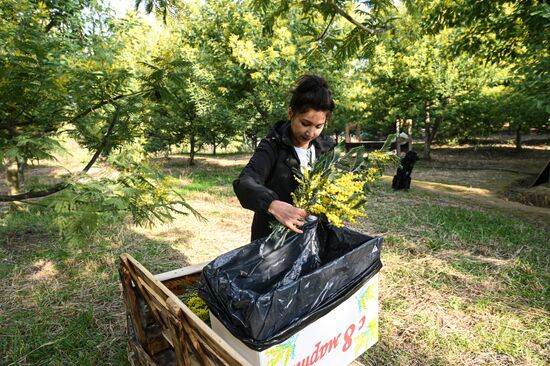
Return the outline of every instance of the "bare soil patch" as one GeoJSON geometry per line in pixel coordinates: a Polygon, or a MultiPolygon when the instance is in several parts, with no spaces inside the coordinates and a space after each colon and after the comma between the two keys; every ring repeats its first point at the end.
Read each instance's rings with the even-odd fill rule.
{"type": "MultiPolygon", "coordinates": [[[[417,187],[428,190],[435,191],[475,200],[479,200],[480,205],[496,207],[512,212],[517,211],[522,215],[539,217],[548,224],[548,211],[530,207],[550,208],[550,190],[546,185],[529,188],[530,185],[550,160],[550,146],[538,145],[518,150],[508,145],[497,145],[480,147],[474,146],[449,147],[445,146],[434,148],[431,161],[421,160],[413,170],[412,177],[417,187]]],[[[393,175],[394,171],[386,173],[393,175]]]]}
{"type": "Polygon", "coordinates": [[[219,255],[244,244],[250,242],[250,229],[253,213],[240,207],[236,198],[225,199],[217,197],[213,198],[203,194],[188,200],[190,205],[209,220],[199,222],[193,215],[181,216],[173,223],[159,226],[150,229],[142,228],[134,228],[135,232],[148,238],[156,240],[161,240],[169,243],[171,249],[185,254],[189,262],[195,264],[209,261],[219,255]]]}

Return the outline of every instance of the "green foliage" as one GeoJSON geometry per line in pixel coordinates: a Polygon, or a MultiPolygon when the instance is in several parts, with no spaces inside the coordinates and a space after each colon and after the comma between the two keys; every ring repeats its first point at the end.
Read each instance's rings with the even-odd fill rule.
{"type": "Polygon", "coordinates": [[[39,206],[41,210],[52,210],[56,213],[54,222],[61,231],[71,237],[83,237],[106,225],[116,222],[122,223],[129,213],[133,223],[142,226],[151,226],[159,222],[171,221],[175,219],[174,214],[186,214],[190,212],[200,219],[205,219],[187,203],[184,198],[177,190],[178,180],[174,177],[161,175],[158,169],[154,169],[144,161],[140,161],[127,154],[113,155],[109,159],[112,166],[117,170],[114,178],[108,177],[97,179],[91,179],[85,175],[73,180],[66,189],[55,195],[43,200],[39,206]]]}
{"type": "Polygon", "coordinates": [[[510,66],[514,71],[509,80],[510,86],[529,99],[529,103],[534,103],[538,109],[550,115],[550,100],[547,92],[550,88],[550,78],[549,74],[550,58],[548,30],[550,29],[550,4],[545,1],[483,1],[466,0],[456,2],[440,1],[429,11],[425,12],[426,25],[437,31],[449,26],[454,27],[457,31],[453,43],[458,53],[464,51],[470,54],[475,54],[489,62],[497,64],[510,66]]]}
{"type": "Polygon", "coordinates": [[[25,1],[21,2],[7,1],[0,4],[0,12],[5,20],[0,27],[1,44],[0,53],[0,163],[8,167],[16,161],[18,169],[17,179],[10,181],[10,192],[24,193],[23,179],[28,160],[54,160],[61,147],[59,136],[62,131],[95,154],[80,174],[69,175],[64,181],[52,187],[35,182],[33,191],[26,192],[30,198],[57,193],[31,205],[43,214],[48,210],[57,214],[54,222],[63,233],[69,236],[86,236],[106,223],[123,222],[126,215],[130,215],[133,222],[139,225],[150,225],[155,222],[173,220],[175,213],[191,212],[200,217],[175,189],[177,183],[174,178],[163,176],[142,158],[130,157],[129,153],[138,151],[144,131],[140,114],[144,106],[143,94],[149,92],[150,84],[139,85],[135,73],[141,71],[138,66],[127,66],[129,62],[137,65],[138,45],[126,44],[129,35],[142,25],[134,19],[114,20],[101,4],[94,1],[77,1],[66,3],[25,1]],[[101,155],[109,157],[105,175],[98,178],[86,173],[101,155]],[[35,191],[40,185],[45,191],[35,191]]]}
{"type": "Polygon", "coordinates": [[[111,21],[97,4],[79,1],[66,5],[67,9],[58,9],[56,4],[6,1],[0,9],[5,20],[0,28],[2,43],[1,51],[0,94],[0,139],[2,150],[17,148],[18,156],[24,160],[42,158],[51,148],[46,142],[63,129],[81,129],[80,123],[85,123],[89,130],[91,125],[101,123],[101,115],[82,119],[91,113],[86,110],[95,105],[98,110],[110,99],[125,91],[129,72],[117,62],[117,48],[121,47],[106,34],[111,26],[111,21]],[[73,36],[80,33],[80,37],[73,36]]]}
{"type": "MultiPolygon", "coordinates": [[[[507,123],[514,128],[520,128],[524,131],[531,127],[544,127],[547,116],[533,99],[521,93],[509,82],[517,77],[513,62],[486,63],[481,55],[456,52],[455,41],[462,31],[458,28],[441,28],[435,31],[425,25],[427,13],[435,12],[433,3],[416,2],[408,3],[395,14],[400,18],[391,35],[386,34],[374,49],[373,56],[362,69],[366,74],[366,104],[368,108],[366,131],[372,134],[389,133],[393,128],[396,119],[412,118],[417,129],[424,128],[427,144],[437,141],[441,142],[462,137],[486,135],[499,130],[507,123]]],[[[443,1],[436,4],[441,7],[447,6],[443,1]]]]}

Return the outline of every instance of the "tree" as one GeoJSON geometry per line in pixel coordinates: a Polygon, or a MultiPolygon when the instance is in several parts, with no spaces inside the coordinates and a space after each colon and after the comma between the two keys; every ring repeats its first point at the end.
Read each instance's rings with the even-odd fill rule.
{"type": "Polygon", "coordinates": [[[154,105],[147,113],[147,118],[150,122],[145,130],[148,140],[148,151],[158,151],[187,141],[190,151],[190,164],[193,165],[195,153],[205,144],[213,145],[214,152],[219,145],[225,145],[238,132],[238,124],[233,122],[232,101],[238,101],[237,97],[232,97],[223,81],[229,79],[223,65],[225,58],[216,50],[226,45],[219,45],[215,37],[210,38],[210,33],[215,34],[214,25],[207,25],[211,22],[205,18],[204,13],[209,9],[200,9],[190,6],[186,23],[167,23],[167,30],[157,46],[153,63],[147,64],[151,72],[144,79],[145,85],[155,91],[149,94],[154,105]],[[211,47],[204,47],[207,43],[211,47]]]}
{"type": "MultiPolygon", "coordinates": [[[[335,134],[343,129],[344,123],[360,118],[365,113],[361,112],[363,87],[357,81],[357,63],[361,63],[358,57],[370,54],[372,47],[378,40],[379,35],[392,28],[388,10],[394,8],[391,1],[372,1],[302,2],[299,6],[286,1],[269,2],[256,0],[239,4],[229,1],[209,2],[202,7],[200,17],[206,20],[197,23],[187,38],[202,34],[198,38],[210,40],[201,44],[202,53],[208,49],[221,60],[226,77],[219,77],[223,82],[222,88],[231,91],[227,94],[240,98],[237,104],[246,115],[245,134],[255,143],[258,137],[264,135],[274,119],[284,117],[288,89],[298,75],[308,72],[318,73],[328,78],[339,101],[337,114],[326,130],[335,134]],[[215,29],[208,30],[208,24],[216,24],[215,29]],[[252,116],[247,115],[250,110],[257,112],[252,116]]],[[[185,22],[192,22],[192,12],[180,8],[176,0],[158,4],[149,1],[149,11],[162,11],[170,7],[175,15],[185,14],[185,22]]]]}
{"type": "MultiPolygon", "coordinates": [[[[296,11],[290,17],[273,19],[273,27],[268,29],[262,22],[260,15],[248,6],[230,1],[219,0],[201,4],[178,4],[182,8],[175,14],[185,14],[184,18],[167,21],[167,27],[171,28],[172,38],[159,53],[159,59],[164,58],[167,63],[157,69],[180,73],[187,73],[188,77],[178,77],[189,81],[179,86],[180,94],[187,90],[190,94],[176,103],[182,105],[184,99],[196,101],[195,108],[200,106],[201,110],[197,115],[202,119],[194,128],[187,127],[188,135],[193,131],[196,140],[212,144],[232,138],[237,133],[245,135],[255,145],[259,136],[264,136],[274,120],[286,118],[288,90],[298,75],[307,72],[322,72],[327,69],[327,59],[311,57],[309,51],[312,45],[305,39],[306,32],[301,12],[296,11]],[[188,68],[169,68],[169,63],[177,59],[185,62],[188,68]]],[[[333,65],[331,69],[337,69],[339,65],[333,65]]]]}
{"type": "Polygon", "coordinates": [[[4,2],[1,7],[6,20],[0,29],[3,42],[0,80],[3,86],[0,92],[1,113],[0,118],[0,135],[2,146],[0,157],[5,161],[8,189],[11,194],[21,193],[26,165],[30,159],[50,158],[52,150],[58,147],[54,136],[69,124],[73,125],[97,110],[123,97],[123,88],[127,79],[124,70],[117,69],[107,74],[97,66],[105,66],[109,50],[102,49],[97,42],[91,41],[95,34],[86,34],[84,22],[90,21],[93,27],[106,25],[90,17],[86,19],[80,15],[85,2],[78,2],[51,8],[46,4],[37,5],[32,2],[4,2]]]}
{"type": "Polygon", "coordinates": [[[454,27],[458,32],[453,42],[456,52],[464,52],[475,55],[488,63],[497,65],[502,68],[510,68],[511,71],[505,81],[506,89],[503,93],[502,103],[511,103],[507,109],[513,113],[505,117],[516,133],[516,147],[521,149],[521,134],[534,127],[548,128],[548,118],[550,114],[550,100],[548,92],[550,88],[550,39],[547,34],[550,27],[550,4],[546,1],[483,1],[465,0],[457,2],[438,1],[431,10],[424,13],[426,26],[437,32],[444,27],[454,27]],[[522,114],[533,118],[521,118],[522,114]],[[521,99],[521,105],[515,103],[521,99]]]}
{"type": "Polygon", "coordinates": [[[509,75],[509,69],[484,64],[479,60],[467,54],[455,54],[450,46],[456,33],[456,29],[448,28],[434,34],[426,31],[420,22],[423,12],[418,9],[403,8],[397,15],[400,20],[392,34],[388,34],[376,48],[366,70],[371,88],[367,103],[371,106],[370,122],[376,125],[378,121],[384,121],[384,126],[392,126],[396,119],[414,118],[423,127],[424,139],[424,158],[429,159],[432,143],[437,139],[444,140],[476,134],[485,134],[502,127],[503,121],[498,115],[494,96],[503,80],[509,75]]]}
{"type": "MultiPolygon", "coordinates": [[[[182,197],[168,188],[171,184],[135,156],[125,154],[124,147],[133,142],[140,132],[140,122],[132,116],[146,90],[135,89],[134,77],[123,61],[122,44],[119,32],[125,28],[108,16],[105,8],[94,1],[83,1],[64,2],[4,1],[0,7],[4,20],[0,26],[1,51],[0,64],[0,160],[5,168],[9,195],[0,195],[0,201],[18,202],[55,195],[35,206],[55,210],[63,217],[76,212],[84,219],[83,212],[93,215],[97,221],[103,211],[117,215],[131,212],[135,221],[141,223],[150,222],[156,218],[169,218],[171,212],[179,211],[172,204],[186,204],[182,197]],[[24,177],[27,164],[32,159],[52,159],[54,151],[60,148],[59,135],[68,134],[93,152],[92,157],[80,173],[64,177],[61,182],[50,186],[24,187],[24,177]],[[86,173],[100,156],[111,154],[110,168],[120,171],[117,178],[94,179],[86,173]],[[155,194],[155,203],[148,199],[155,194]],[[118,154],[111,153],[116,147],[118,154]]],[[[73,220],[72,226],[76,226],[85,221],[73,220]]]]}

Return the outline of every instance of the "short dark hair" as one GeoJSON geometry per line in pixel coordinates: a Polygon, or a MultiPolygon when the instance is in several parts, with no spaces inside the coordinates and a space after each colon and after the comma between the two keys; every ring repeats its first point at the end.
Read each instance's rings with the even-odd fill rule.
{"type": "Polygon", "coordinates": [[[332,116],[335,106],[332,96],[332,91],[330,90],[328,82],[319,75],[306,74],[299,77],[294,87],[290,92],[292,94],[289,106],[293,112],[297,114],[306,112],[310,109],[327,112],[327,121],[332,116]]]}

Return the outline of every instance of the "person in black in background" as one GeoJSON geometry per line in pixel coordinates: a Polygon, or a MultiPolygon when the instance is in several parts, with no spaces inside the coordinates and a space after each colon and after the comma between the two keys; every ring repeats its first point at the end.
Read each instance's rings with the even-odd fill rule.
{"type": "Polygon", "coordinates": [[[392,183],[392,188],[395,190],[405,189],[406,190],[410,189],[411,179],[411,174],[415,164],[419,159],[418,155],[415,151],[411,150],[406,153],[405,157],[401,159],[401,167],[398,168],[396,174],[393,178],[392,183]]]}
{"type": "Polygon", "coordinates": [[[288,119],[277,122],[265,138],[261,140],[252,157],[233,184],[234,190],[242,206],[255,212],[251,233],[252,241],[268,236],[271,232],[270,222],[276,220],[296,233],[304,233],[300,229],[309,213],[292,205],[291,193],[297,188],[298,184],[294,177],[293,168],[298,169],[302,166],[309,167],[322,154],[334,148],[335,143],[332,139],[321,134],[335,107],[327,80],[317,75],[302,75],[291,92],[291,98],[288,110],[288,119]]]}

